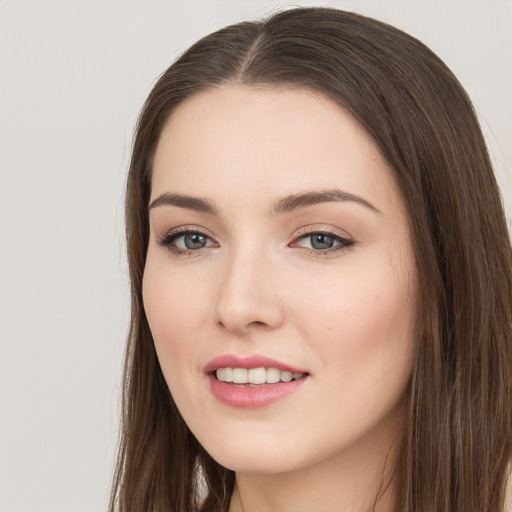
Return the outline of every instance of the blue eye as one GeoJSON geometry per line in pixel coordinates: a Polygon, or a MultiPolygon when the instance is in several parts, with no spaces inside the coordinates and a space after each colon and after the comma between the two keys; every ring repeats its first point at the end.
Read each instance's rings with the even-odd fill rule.
{"type": "Polygon", "coordinates": [[[199,249],[205,247],[208,239],[204,236],[198,233],[189,233],[178,238],[183,238],[183,244],[185,248],[190,250],[199,249]]]}
{"type": "Polygon", "coordinates": [[[335,240],[333,236],[321,233],[317,233],[309,236],[311,245],[313,249],[320,250],[326,250],[331,248],[335,245],[335,240]]]}
{"type": "MultiPolygon", "coordinates": [[[[176,255],[190,255],[193,253],[198,253],[205,248],[218,246],[215,242],[204,233],[193,229],[180,229],[178,230],[169,232],[158,241],[159,245],[164,247],[172,253],[176,255]]],[[[354,241],[329,231],[314,231],[303,234],[296,238],[291,246],[304,248],[312,255],[327,255],[334,252],[352,247],[355,243],[354,241]]]]}
{"type": "Polygon", "coordinates": [[[314,254],[320,254],[334,252],[338,250],[347,249],[353,246],[356,242],[331,232],[321,232],[309,232],[297,238],[293,245],[307,249],[314,254]]]}
{"type": "Polygon", "coordinates": [[[163,246],[175,254],[179,254],[198,251],[206,247],[210,247],[215,245],[213,241],[207,236],[199,231],[190,230],[173,232],[166,234],[163,238],[158,241],[159,245],[163,246]]]}

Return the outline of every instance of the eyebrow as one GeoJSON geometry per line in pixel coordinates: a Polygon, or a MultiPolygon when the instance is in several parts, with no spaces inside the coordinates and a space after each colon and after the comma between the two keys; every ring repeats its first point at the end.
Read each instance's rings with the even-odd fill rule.
{"type": "Polygon", "coordinates": [[[162,205],[170,205],[182,208],[194,210],[202,213],[206,213],[214,215],[218,214],[218,210],[214,203],[209,200],[202,198],[185,195],[174,193],[163,193],[152,201],[149,206],[149,210],[162,205]]]}
{"type": "MultiPolygon", "coordinates": [[[[277,200],[274,204],[271,210],[271,215],[276,215],[283,214],[318,204],[329,202],[354,202],[364,206],[377,213],[381,213],[378,209],[365,199],[361,197],[339,189],[330,189],[319,191],[310,191],[290,195],[277,200]]],[[[210,200],[203,198],[169,192],[160,195],[151,202],[149,206],[149,210],[162,205],[170,205],[192,210],[213,215],[217,215],[219,211],[215,204],[210,200]]]]}
{"type": "Polygon", "coordinates": [[[272,214],[280,214],[287,213],[310,206],[327,202],[343,202],[350,201],[364,206],[377,213],[381,213],[378,209],[365,199],[361,197],[339,189],[328,189],[330,190],[315,191],[293,194],[280,199],[275,202],[272,210],[272,214]]]}

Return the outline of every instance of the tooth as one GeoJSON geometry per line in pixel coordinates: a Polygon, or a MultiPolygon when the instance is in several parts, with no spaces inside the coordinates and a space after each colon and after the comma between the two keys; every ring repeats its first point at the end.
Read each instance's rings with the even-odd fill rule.
{"type": "Polygon", "coordinates": [[[240,384],[247,384],[248,380],[248,373],[247,369],[238,368],[234,368],[232,372],[233,379],[233,383],[240,384]]]}
{"type": "Polygon", "coordinates": [[[248,372],[248,382],[252,384],[262,384],[266,383],[267,379],[267,373],[265,369],[266,368],[256,368],[254,369],[250,369],[248,372]]]}
{"type": "Polygon", "coordinates": [[[280,380],[284,382],[289,382],[291,381],[293,377],[291,372],[287,371],[283,371],[281,372],[280,373],[280,380]]]}
{"type": "Polygon", "coordinates": [[[301,373],[294,373],[287,371],[281,371],[276,368],[254,368],[249,370],[240,368],[218,368],[216,371],[216,376],[219,381],[230,383],[259,385],[267,383],[289,382],[293,379],[297,380],[302,378],[305,374],[301,373]]]}
{"type": "Polygon", "coordinates": [[[274,368],[268,368],[267,371],[266,383],[278,383],[280,380],[280,373],[281,373],[278,369],[274,368]]]}

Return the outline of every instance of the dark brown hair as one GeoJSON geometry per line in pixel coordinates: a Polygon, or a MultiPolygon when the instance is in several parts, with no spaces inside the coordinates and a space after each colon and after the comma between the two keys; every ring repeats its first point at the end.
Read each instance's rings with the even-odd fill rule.
{"type": "Polygon", "coordinates": [[[320,92],[351,113],[369,133],[393,169],[409,213],[419,290],[418,351],[408,393],[409,400],[395,471],[397,485],[396,512],[499,512],[504,508],[507,479],[511,457],[512,421],[512,255],[502,204],[486,147],[472,105],[461,85],[441,60],[419,41],[393,27],[360,15],[327,8],[303,8],[280,12],[261,22],[248,22],[231,26],[205,37],[183,54],[159,79],[147,99],[138,122],[126,192],[126,227],[131,285],[132,312],[125,364],[121,439],[110,509],[124,512],[227,511],[235,475],[212,460],[189,431],[176,408],[161,371],[143,307],[141,288],[149,233],[148,221],[152,160],[161,130],[177,105],[203,90],[233,83],[255,86],[300,87],[320,92]],[[206,486],[206,499],[202,505],[196,489],[201,482],[206,486]]]}

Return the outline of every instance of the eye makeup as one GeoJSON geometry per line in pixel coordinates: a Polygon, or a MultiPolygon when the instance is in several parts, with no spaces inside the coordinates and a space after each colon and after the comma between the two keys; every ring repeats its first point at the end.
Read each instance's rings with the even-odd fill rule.
{"type": "MultiPolygon", "coordinates": [[[[324,257],[331,256],[341,251],[348,250],[356,244],[354,240],[331,229],[324,228],[318,229],[306,228],[302,228],[287,247],[303,249],[308,256],[324,257]]],[[[209,235],[202,230],[196,228],[184,226],[170,231],[158,240],[158,245],[166,248],[172,255],[179,256],[190,256],[199,253],[205,249],[219,247],[219,244],[209,235]]]]}
{"type": "Polygon", "coordinates": [[[158,240],[158,245],[164,247],[172,254],[178,256],[183,255],[187,256],[200,251],[202,249],[218,246],[218,244],[212,240],[213,239],[198,228],[184,227],[173,229],[158,240]]]}
{"type": "Polygon", "coordinates": [[[341,251],[346,251],[353,247],[356,243],[353,238],[329,228],[324,227],[319,229],[311,227],[304,227],[299,231],[294,240],[289,246],[302,248],[306,250],[309,256],[322,257],[334,256],[341,251]]]}

